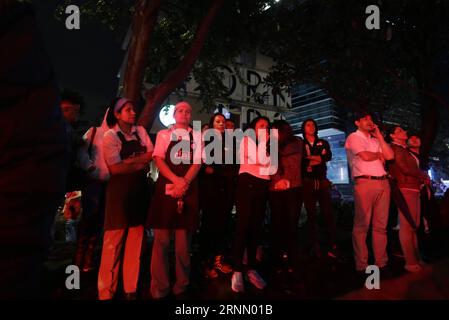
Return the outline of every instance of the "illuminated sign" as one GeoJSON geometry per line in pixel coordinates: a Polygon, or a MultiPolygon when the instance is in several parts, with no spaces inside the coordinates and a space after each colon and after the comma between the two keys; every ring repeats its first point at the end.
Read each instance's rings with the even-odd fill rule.
{"type": "Polygon", "coordinates": [[[166,105],[162,107],[159,113],[159,119],[162,124],[166,127],[171,126],[169,125],[175,124],[175,120],[173,116],[175,106],[173,105],[166,105]]]}

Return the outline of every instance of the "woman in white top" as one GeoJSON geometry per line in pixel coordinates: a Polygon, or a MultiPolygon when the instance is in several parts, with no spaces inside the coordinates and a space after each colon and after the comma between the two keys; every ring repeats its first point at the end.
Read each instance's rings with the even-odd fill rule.
{"type": "Polygon", "coordinates": [[[78,152],[78,160],[81,168],[86,174],[85,181],[82,191],[82,213],[80,222],[78,228],[78,239],[74,262],[83,272],[88,272],[96,269],[94,255],[96,246],[100,237],[103,225],[104,216],[106,188],[110,175],[103,154],[103,136],[110,128],[107,123],[107,116],[110,109],[108,108],[105,114],[101,125],[97,127],[93,126],[83,135],[83,143],[78,152]]]}
{"type": "MultiPolygon", "coordinates": [[[[243,274],[243,259],[245,248],[247,248],[247,268],[246,275],[249,282],[259,289],[263,289],[266,285],[265,281],[262,279],[256,270],[256,253],[262,230],[263,222],[266,210],[270,178],[269,172],[270,164],[270,160],[267,153],[268,135],[270,123],[268,118],[264,117],[257,117],[251,122],[250,127],[255,134],[251,135],[246,135],[241,142],[240,147],[240,167],[236,197],[237,216],[235,233],[232,251],[234,263],[234,272],[232,278],[231,288],[235,292],[244,292],[243,274]]],[[[247,130],[246,134],[250,132],[247,130]]]]}

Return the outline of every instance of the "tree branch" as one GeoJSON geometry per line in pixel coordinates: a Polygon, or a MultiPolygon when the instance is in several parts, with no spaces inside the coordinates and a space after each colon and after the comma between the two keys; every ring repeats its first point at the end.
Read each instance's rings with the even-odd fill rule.
{"type": "Polygon", "coordinates": [[[145,93],[146,99],[146,103],[139,119],[138,123],[146,127],[150,127],[154,120],[158,106],[165,100],[168,95],[184,81],[191,71],[200,54],[208,34],[211,25],[213,21],[223,5],[224,0],[215,0],[212,4],[207,14],[199,26],[197,30],[195,38],[192,43],[189,50],[181,61],[178,67],[167,75],[163,81],[158,85],[149,90],[145,93]]]}
{"type": "Polygon", "coordinates": [[[449,108],[449,104],[441,97],[437,94],[431,91],[424,89],[419,88],[411,85],[406,82],[398,77],[394,72],[388,69],[384,70],[394,77],[398,85],[405,87],[415,92],[428,97],[432,99],[439,104],[440,104],[440,106],[449,108]]]}
{"type": "Polygon", "coordinates": [[[129,50],[124,80],[124,95],[129,99],[138,102],[140,98],[140,93],[148,54],[148,50],[151,36],[155,27],[159,10],[161,6],[161,0],[138,0],[135,5],[135,13],[133,23],[133,30],[131,42],[129,50]]]}

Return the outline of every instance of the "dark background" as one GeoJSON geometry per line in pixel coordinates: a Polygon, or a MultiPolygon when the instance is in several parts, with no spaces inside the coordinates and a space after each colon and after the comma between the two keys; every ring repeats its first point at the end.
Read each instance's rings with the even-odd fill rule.
{"type": "MultiPolygon", "coordinates": [[[[101,118],[107,104],[117,95],[118,81],[117,75],[120,69],[125,53],[121,48],[124,36],[110,31],[98,23],[87,21],[81,11],[80,30],[68,30],[65,25],[65,19],[68,15],[59,20],[55,17],[56,8],[63,2],[54,0],[35,1],[36,17],[56,74],[57,81],[61,89],[69,89],[77,92],[83,96],[85,103],[81,118],[89,124],[101,118]]],[[[82,2],[78,1],[71,4],[79,6],[82,2]]]]}

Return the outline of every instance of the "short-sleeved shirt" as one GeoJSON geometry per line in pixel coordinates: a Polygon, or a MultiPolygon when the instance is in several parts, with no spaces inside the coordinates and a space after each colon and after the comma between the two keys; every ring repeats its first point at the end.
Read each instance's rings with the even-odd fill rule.
{"type": "Polygon", "coordinates": [[[117,133],[121,132],[127,141],[138,140],[135,134],[136,132],[138,136],[142,146],[146,146],[147,152],[152,152],[154,148],[152,143],[147,132],[144,127],[140,126],[133,126],[131,130],[131,134],[128,134],[122,131],[118,125],[116,125],[111,129],[110,129],[104,134],[103,141],[103,147],[104,157],[106,162],[108,166],[116,164],[122,161],[120,154],[122,143],[117,133]]]}
{"type": "MultiPolygon", "coordinates": [[[[190,135],[192,135],[193,140],[193,145],[194,153],[193,157],[195,163],[201,164],[201,152],[202,148],[196,148],[197,143],[202,143],[201,132],[194,132],[190,127],[186,130],[179,129],[175,129],[175,127],[170,127],[172,128],[162,130],[158,132],[156,139],[155,148],[154,147],[153,157],[158,157],[165,160],[167,151],[169,146],[172,141],[172,135],[176,142],[181,140],[186,141],[190,141],[190,135]]],[[[182,152],[174,154],[174,156],[183,159],[190,159],[190,148],[186,148],[179,150],[182,152]]]]}
{"type": "Polygon", "coordinates": [[[357,154],[361,152],[366,151],[375,153],[382,152],[379,141],[370,135],[368,136],[358,130],[355,132],[350,134],[347,139],[345,144],[345,148],[347,153],[348,161],[351,171],[352,178],[359,176],[365,175],[374,176],[382,176],[386,175],[384,165],[380,159],[372,161],[365,161],[357,154]]]}

